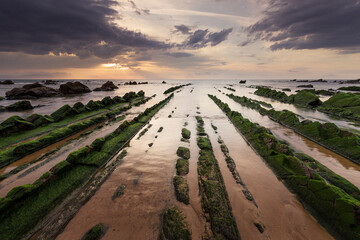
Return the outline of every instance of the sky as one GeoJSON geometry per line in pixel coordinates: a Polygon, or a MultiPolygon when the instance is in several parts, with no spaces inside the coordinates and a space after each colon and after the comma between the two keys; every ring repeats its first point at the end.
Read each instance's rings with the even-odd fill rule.
{"type": "Polygon", "coordinates": [[[174,0],[9,0],[0,0],[0,79],[7,79],[295,79],[360,79],[360,0],[174,0]]]}

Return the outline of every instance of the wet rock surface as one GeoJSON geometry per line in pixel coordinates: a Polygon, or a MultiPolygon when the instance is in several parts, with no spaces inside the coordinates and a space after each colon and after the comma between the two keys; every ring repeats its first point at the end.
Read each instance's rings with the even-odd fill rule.
{"type": "Polygon", "coordinates": [[[74,94],[87,93],[92,91],[85,85],[79,82],[67,82],[69,83],[62,84],[60,85],[59,92],[62,94],[66,95],[70,94],[74,94]]]}
{"type": "Polygon", "coordinates": [[[105,83],[100,87],[98,88],[96,88],[92,91],[114,91],[114,90],[119,88],[112,82],[112,81],[108,81],[105,83]]]}
{"type": "Polygon", "coordinates": [[[55,89],[48,87],[42,85],[38,83],[33,83],[35,84],[29,84],[25,85],[21,88],[14,88],[6,93],[6,97],[9,99],[35,99],[43,97],[50,97],[59,96],[59,91],[55,89]]]}

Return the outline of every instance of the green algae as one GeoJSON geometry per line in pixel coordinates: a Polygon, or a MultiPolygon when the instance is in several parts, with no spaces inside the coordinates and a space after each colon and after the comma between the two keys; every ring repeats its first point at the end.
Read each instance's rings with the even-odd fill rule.
{"type": "Polygon", "coordinates": [[[189,230],[189,226],[186,220],[186,217],[183,211],[181,211],[178,207],[174,206],[167,209],[166,210],[162,218],[162,228],[161,230],[159,239],[176,240],[190,240],[192,239],[191,235],[191,231],[189,230]]]}
{"type": "Polygon", "coordinates": [[[258,104],[250,99],[233,95],[228,95],[230,98],[244,106],[257,110],[260,114],[269,116],[271,119],[292,129],[298,133],[316,142],[333,151],[346,157],[359,164],[360,164],[360,137],[357,135],[350,132],[339,129],[334,123],[327,123],[313,122],[309,120],[300,121],[299,117],[292,112],[287,110],[279,111],[272,109],[268,110],[263,108],[258,104]]]}
{"type": "Polygon", "coordinates": [[[93,227],[87,232],[85,234],[81,239],[82,240],[100,240],[105,234],[108,228],[108,227],[101,223],[99,223],[93,227]]]}
{"type": "Polygon", "coordinates": [[[342,189],[336,186],[327,183],[320,174],[327,174],[327,178],[336,183],[338,186],[343,187],[350,192],[352,187],[346,184],[346,181],[340,181],[336,180],[338,177],[323,169],[319,173],[310,166],[309,160],[302,160],[296,157],[293,153],[287,146],[276,139],[269,130],[251,122],[247,119],[243,118],[240,113],[232,111],[228,106],[215,96],[209,95],[210,98],[223,110],[234,125],[242,134],[249,143],[270,166],[273,170],[284,182],[289,188],[297,194],[300,199],[314,210],[316,214],[315,217],[319,217],[322,222],[326,223],[326,227],[330,228],[345,239],[360,239],[360,224],[358,220],[358,210],[360,207],[360,202],[342,189]]]}
{"type": "Polygon", "coordinates": [[[173,178],[173,182],[175,191],[175,195],[178,201],[183,202],[183,203],[188,205],[189,203],[189,189],[186,178],[185,178],[181,176],[174,176],[173,178]]]}
{"type": "Polygon", "coordinates": [[[183,138],[186,139],[190,139],[191,135],[191,133],[188,129],[184,128],[182,129],[182,133],[181,133],[183,138]]]}
{"type": "Polygon", "coordinates": [[[189,148],[183,147],[179,147],[177,150],[176,154],[180,157],[184,159],[189,159],[190,157],[190,152],[189,148]]]}
{"type": "Polygon", "coordinates": [[[121,129],[105,137],[105,142],[99,150],[88,146],[70,154],[66,160],[59,163],[32,184],[17,187],[10,191],[6,197],[0,199],[0,209],[1,213],[0,220],[0,239],[18,239],[29,231],[55,207],[57,206],[76,189],[88,181],[91,176],[121,150],[121,148],[146,124],[138,120],[147,121],[169,101],[174,95],[170,96],[151,107],[147,109],[137,121],[133,120],[131,124],[121,125],[118,127],[121,129]]]}
{"type": "MultiPolygon", "coordinates": [[[[223,180],[218,163],[213,153],[210,141],[207,137],[200,137],[197,138],[197,143],[200,149],[198,163],[199,184],[199,188],[201,196],[202,207],[207,215],[215,239],[240,239],[240,237],[236,223],[232,212],[231,207],[223,180]]],[[[196,117],[199,126],[202,126],[204,123],[201,117],[196,117]]]]}

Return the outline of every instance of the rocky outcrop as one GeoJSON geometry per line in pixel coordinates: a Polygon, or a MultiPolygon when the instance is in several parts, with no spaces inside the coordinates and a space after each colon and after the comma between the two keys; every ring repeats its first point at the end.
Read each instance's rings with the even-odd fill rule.
{"type": "Polygon", "coordinates": [[[129,81],[130,82],[125,82],[124,86],[125,85],[133,85],[144,84],[148,84],[148,82],[143,82],[129,81]]]}
{"type": "Polygon", "coordinates": [[[309,84],[307,85],[302,85],[296,86],[299,88],[313,88],[313,85],[309,84]]]}
{"type": "Polygon", "coordinates": [[[57,83],[57,81],[51,80],[46,80],[44,81],[43,81],[45,85],[56,85],[57,83]]]}
{"type": "Polygon", "coordinates": [[[72,94],[76,94],[85,93],[91,92],[91,90],[85,85],[79,82],[68,82],[64,84],[61,84],[60,87],[59,92],[64,95],[72,94]]]}
{"type": "Polygon", "coordinates": [[[8,85],[13,84],[15,83],[11,80],[3,80],[5,81],[0,81],[0,84],[5,84],[8,85]]]}
{"type": "Polygon", "coordinates": [[[6,107],[6,110],[11,111],[21,111],[26,110],[33,109],[33,107],[29,101],[19,101],[6,107]]]}
{"type": "Polygon", "coordinates": [[[9,99],[34,99],[44,97],[51,97],[59,95],[59,94],[58,90],[44,86],[38,83],[33,83],[35,84],[29,84],[25,85],[21,88],[14,88],[6,93],[6,97],[9,99]]]}
{"type": "Polygon", "coordinates": [[[100,88],[95,88],[94,91],[114,91],[114,90],[119,88],[111,81],[107,81],[107,82],[103,84],[100,88]]]}

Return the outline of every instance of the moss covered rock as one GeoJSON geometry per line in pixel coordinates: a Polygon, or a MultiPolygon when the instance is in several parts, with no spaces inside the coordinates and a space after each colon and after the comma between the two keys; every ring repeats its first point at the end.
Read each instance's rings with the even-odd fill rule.
{"type": "Polygon", "coordinates": [[[185,175],[189,173],[189,161],[185,159],[178,159],[176,164],[177,174],[177,175],[181,175],[181,176],[185,175]]]}
{"type": "Polygon", "coordinates": [[[165,212],[163,216],[163,223],[162,230],[160,235],[160,239],[177,240],[191,240],[191,232],[190,232],[188,223],[186,222],[186,218],[184,213],[178,208],[178,207],[175,206],[168,208],[165,212]]]}
{"type": "Polygon", "coordinates": [[[174,186],[175,190],[175,193],[177,200],[186,204],[189,204],[189,189],[186,178],[184,178],[180,176],[174,176],[173,181],[174,186]]]}
{"type": "Polygon", "coordinates": [[[317,95],[308,91],[304,90],[305,91],[301,91],[294,95],[289,96],[289,101],[295,104],[300,105],[307,107],[316,107],[320,105],[322,103],[317,95]]]}
{"type": "Polygon", "coordinates": [[[6,107],[6,110],[11,111],[22,111],[26,110],[33,109],[33,107],[30,102],[31,101],[19,101],[6,107]]]}
{"type": "Polygon", "coordinates": [[[177,150],[176,154],[180,157],[184,159],[189,159],[190,157],[190,150],[188,148],[184,147],[179,147],[177,150]]]}
{"type": "Polygon", "coordinates": [[[105,234],[108,228],[108,227],[101,223],[99,223],[93,227],[87,232],[85,234],[81,239],[82,240],[100,240],[105,234]]]}
{"type": "Polygon", "coordinates": [[[188,129],[184,128],[182,130],[182,137],[185,139],[190,139],[191,133],[188,129]]]}

